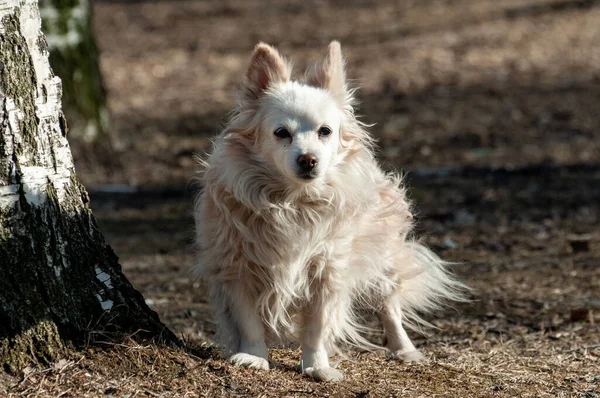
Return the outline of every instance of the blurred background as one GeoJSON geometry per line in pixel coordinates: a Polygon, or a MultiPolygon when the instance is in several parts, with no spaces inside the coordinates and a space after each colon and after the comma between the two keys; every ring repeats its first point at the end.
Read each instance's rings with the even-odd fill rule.
{"type": "Polygon", "coordinates": [[[330,40],[339,39],[348,62],[348,75],[359,88],[359,112],[379,142],[382,165],[406,171],[419,221],[418,233],[444,257],[464,263],[456,270],[475,289],[478,304],[441,316],[435,321],[448,332],[420,345],[434,344],[437,338],[454,344],[491,346],[502,340],[524,339],[541,331],[551,334],[593,325],[600,311],[600,236],[598,230],[600,199],[600,0],[455,0],[237,1],[119,0],[69,1],[47,0],[42,15],[53,52],[51,61],[64,82],[67,119],[71,127],[70,138],[79,178],[92,194],[92,206],[106,236],[120,258],[126,273],[170,327],[191,339],[210,339],[214,329],[201,285],[190,278],[189,267],[193,262],[192,188],[189,182],[195,171],[194,154],[206,151],[235,102],[235,93],[255,44],[260,40],[276,46],[283,55],[293,60],[298,74],[322,56],[330,40]],[[85,13],[93,9],[92,29],[75,37],[65,31],[86,21],[85,13]],[[91,104],[91,121],[84,121],[72,99],[91,104]],[[51,8],[56,5],[72,7],[66,19],[51,8]],[[64,66],[69,63],[85,67],[79,71],[64,66]]]}
{"type": "MultiPolygon", "coordinates": [[[[599,156],[600,29],[598,1],[512,0],[490,1],[463,0],[337,1],[135,1],[93,0],[94,12],[93,27],[100,54],[99,61],[113,123],[108,133],[122,156],[97,159],[92,163],[78,153],[78,171],[86,184],[113,183],[156,186],[185,184],[191,174],[192,152],[203,152],[234,103],[235,91],[254,45],[261,40],[277,46],[283,54],[294,60],[298,74],[321,56],[330,40],[339,38],[348,61],[348,75],[360,88],[361,112],[365,121],[376,124],[372,130],[382,146],[382,160],[395,167],[416,168],[479,166],[513,168],[539,164],[570,165],[597,161],[599,156]]],[[[72,126],[76,117],[68,115],[72,126]]]]}

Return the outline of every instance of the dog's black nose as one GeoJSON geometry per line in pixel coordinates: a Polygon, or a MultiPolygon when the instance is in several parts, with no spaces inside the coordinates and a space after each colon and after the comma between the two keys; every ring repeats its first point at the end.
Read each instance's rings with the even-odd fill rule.
{"type": "Polygon", "coordinates": [[[302,170],[307,171],[314,169],[318,162],[318,160],[316,156],[311,154],[303,154],[305,155],[300,155],[297,160],[298,163],[302,169],[302,170]]]}

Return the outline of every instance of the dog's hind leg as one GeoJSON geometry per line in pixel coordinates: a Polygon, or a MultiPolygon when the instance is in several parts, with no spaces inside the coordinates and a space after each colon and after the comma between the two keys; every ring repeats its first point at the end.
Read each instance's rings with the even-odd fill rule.
{"type": "Polygon", "coordinates": [[[428,360],[421,352],[416,349],[403,326],[403,315],[400,303],[397,297],[391,295],[385,304],[384,309],[380,315],[385,332],[387,343],[387,347],[389,350],[389,358],[402,361],[409,363],[418,362],[424,362],[428,360]]]}
{"type": "Polygon", "coordinates": [[[228,286],[225,294],[213,301],[219,308],[217,312],[220,332],[232,355],[228,358],[234,365],[244,367],[269,370],[268,355],[268,350],[265,343],[264,328],[263,324],[254,305],[254,301],[249,299],[243,292],[242,287],[236,284],[228,286]]]}

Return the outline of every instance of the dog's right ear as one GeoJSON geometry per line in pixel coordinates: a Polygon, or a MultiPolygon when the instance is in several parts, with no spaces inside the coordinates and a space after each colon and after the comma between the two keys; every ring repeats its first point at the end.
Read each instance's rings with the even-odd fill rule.
{"type": "Polygon", "coordinates": [[[348,90],[346,84],[345,62],[342,55],[340,43],[337,41],[332,41],[329,45],[325,59],[320,64],[316,65],[312,71],[308,75],[308,81],[311,85],[328,90],[336,99],[341,105],[345,105],[348,101],[348,90]]]}
{"type": "Polygon", "coordinates": [[[264,43],[260,43],[255,47],[246,76],[242,85],[241,99],[243,103],[246,103],[254,101],[261,97],[268,88],[273,83],[289,81],[291,74],[291,69],[285,60],[276,49],[264,43]]]}

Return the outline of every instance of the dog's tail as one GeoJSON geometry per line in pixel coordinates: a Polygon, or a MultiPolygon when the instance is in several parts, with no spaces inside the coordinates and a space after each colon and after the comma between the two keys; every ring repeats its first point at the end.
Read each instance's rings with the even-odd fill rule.
{"type": "Polygon", "coordinates": [[[469,287],[458,281],[449,269],[454,264],[440,259],[434,252],[418,242],[409,242],[407,249],[411,250],[413,264],[418,272],[413,276],[402,281],[398,294],[398,298],[402,312],[404,316],[403,323],[409,327],[423,333],[423,326],[432,326],[429,322],[425,321],[422,316],[447,306],[452,302],[469,302],[467,295],[470,291],[469,287]]]}
{"type": "MultiPolygon", "coordinates": [[[[403,268],[398,282],[386,279],[382,285],[387,286],[394,285],[392,294],[394,298],[393,302],[400,307],[402,315],[402,324],[422,334],[427,335],[427,328],[436,327],[424,319],[426,315],[450,306],[454,302],[469,302],[468,293],[472,290],[457,279],[450,270],[453,263],[444,261],[429,249],[418,242],[407,241],[399,256],[397,265],[403,268]]],[[[363,350],[369,351],[384,348],[372,340],[378,335],[378,331],[365,322],[361,309],[380,311],[385,307],[384,303],[371,303],[368,297],[358,297],[358,309],[347,313],[329,313],[329,317],[335,318],[333,334],[338,342],[363,350]]],[[[329,352],[342,353],[332,346],[329,352]]],[[[382,291],[384,301],[388,293],[382,291]]],[[[377,290],[377,284],[372,287],[377,290]]]]}

